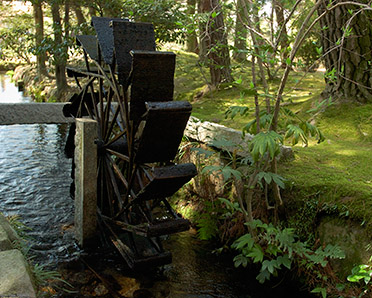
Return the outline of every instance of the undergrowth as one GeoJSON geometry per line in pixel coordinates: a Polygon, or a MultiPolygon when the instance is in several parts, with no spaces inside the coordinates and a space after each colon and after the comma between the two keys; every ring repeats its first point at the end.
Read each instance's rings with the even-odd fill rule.
{"type": "MultiPolygon", "coordinates": [[[[343,258],[343,254],[337,246],[322,246],[315,231],[320,217],[330,215],[360,222],[369,230],[372,223],[372,166],[369,161],[372,148],[372,127],[371,104],[362,105],[351,101],[334,101],[330,98],[323,99],[320,94],[324,87],[323,73],[317,72],[303,77],[303,73],[294,71],[288,85],[287,92],[284,96],[284,106],[295,116],[306,120],[320,130],[325,142],[306,141],[293,147],[295,155],[294,160],[278,163],[278,172],[284,184],[283,201],[289,212],[278,224],[272,225],[273,215],[263,216],[261,205],[255,205],[257,218],[263,219],[247,225],[246,229],[236,228],[237,233],[225,233],[232,226],[238,227],[244,222],[231,193],[219,198],[213,197],[213,205],[205,197],[200,199],[204,212],[196,207],[196,213],[201,212],[195,219],[201,239],[219,238],[223,240],[223,249],[231,246],[233,239],[237,239],[232,246],[239,252],[235,260],[235,265],[246,265],[250,262],[257,262],[262,265],[257,279],[263,281],[276,274],[280,268],[295,268],[306,276],[309,287],[316,293],[324,297],[363,297],[369,293],[371,264],[356,265],[347,280],[339,280],[328,261],[333,258],[343,258]]],[[[253,109],[254,100],[249,88],[249,71],[242,67],[240,71],[244,74],[245,82],[237,74],[238,80],[230,84],[225,84],[201,97],[195,96],[203,82],[194,90],[188,90],[184,98],[193,102],[193,115],[205,121],[213,121],[240,130],[250,119],[242,117],[226,118],[224,112],[237,106],[253,109]]],[[[227,168],[226,164],[221,166],[213,165],[215,173],[227,168]]],[[[270,84],[270,90],[276,90],[278,82],[274,80],[270,84]]],[[[275,176],[263,174],[261,178],[270,181],[275,176]]],[[[180,66],[183,62],[182,53],[181,57],[180,66]]],[[[198,204],[194,199],[193,206],[198,204]]],[[[292,138],[296,136],[293,130],[292,138]]],[[[285,145],[291,145],[290,140],[285,145]]]]}

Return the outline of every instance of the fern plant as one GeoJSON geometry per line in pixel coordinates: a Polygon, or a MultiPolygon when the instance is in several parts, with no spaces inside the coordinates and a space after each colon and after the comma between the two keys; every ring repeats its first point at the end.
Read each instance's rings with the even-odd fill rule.
{"type": "Polygon", "coordinates": [[[233,243],[232,247],[240,253],[234,257],[234,265],[237,267],[241,266],[245,267],[250,263],[261,263],[260,271],[256,278],[261,284],[272,277],[270,276],[277,276],[279,270],[284,268],[291,269],[294,263],[298,266],[304,267],[308,270],[315,270],[316,266],[326,267],[329,259],[341,259],[345,257],[344,252],[339,247],[328,244],[325,248],[320,247],[315,250],[309,247],[306,242],[301,242],[295,232],[293,228],[287,228],[281,229],[275,226],[271,223],[267,224],[259,220],[254,220],[248,224],[250,228],[256,232],[255,237],[248,233],[242,236],[233,243]]]}

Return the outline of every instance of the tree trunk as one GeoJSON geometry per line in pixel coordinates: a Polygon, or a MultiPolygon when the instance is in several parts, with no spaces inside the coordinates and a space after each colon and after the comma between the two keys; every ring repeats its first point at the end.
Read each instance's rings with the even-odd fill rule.
{"type": "Polygon", "coordinates": [[[80,4],[76,1],[74,1],[72,5],[73,5],[73,9],[75,13],[77,20],[78,25],[80,26],[85,23],[86,23],[86,20],[82,11],[81,8],[80,4]]]}
{"type": "Polygon", "coordinates": [[[285,19],[284,16],[284,9],[283,5],[282,0],[273,0],[272,4],[274,7],[278,28],[280,28],[284,25],[281,36],[278,38],[280,38],[279,42],[280,46],[280,50],[281,62],[282,68],[285,68],[287,64],[286,65],[286,61],[289,55],[288,46],[289,48],[289,42],[286,27],[284,24],[285,19]]]}
{"type": "MultiPolygon", "coordinates": [[[[356,15],[357,6],[339,6],[334,9],[329,11],[320,21],[321,28],[328,28],[322,31],[322,36],[321,40],[325,56],[324,63],[327,71],[326,76],[326,87],[323,94],[326,97],[332,96],[334,99],[341,98],[356,100],[360,102],[372,102],[372,69],[370,62],[372,58],[371,51],[372,41],[372,29],[371,25],[372,15],[370,11],[362,11],[356,15]]],[[[328,1],[324,0],[317,11],[319,15],[327,10],[328,1]]],[[[361,3],[367,3],[367,1],[358,1],[361,3]]]]}
{"type": "Polygon", "coordinates": [[[66,66],[66,56],[65,54],[67,50],[66,46],[63,43],[62,26],[61,22],[61,18],[59,10],[59,5],[54,2],[52,2],[51,6],[53,22],[54,32],[54,37],[55,45],[56,49],[54,53],[55,72],[57,87],[57,98],[66,90],[67,86],[66,76],[65,72],[66,66]]]}
{"type": "Polygon", "coordinates": [[[92,19],[93,16],[97,16],[97,10],[91,5],[90,4],[88,8],[89,10],[89,14],[92,19]]]}
{"type": "Polygon", "coordinates": [[[199,24],[199,60],[203,63],[207,63],[207,36],[208,32],[207,27],[207,23],[202,20],[204,19],[199,16],[206,12],[205,9],[205,4],[203,4],[209,0],[198,0],[198,4],[199,24]]]}
{"type": "Polygon", "coordinates": [[[64,9],[65,7],[64,14],[64,36],[65,40],[68,40],[70,35],[70,24],[69,26],[70,20],[70,0],[65,0],[65,2],[64,9]]]}
{"type": "Polygon", "coordinates": [[[234,44],[235,50],[233,56],[234,59],[239,62],[242,62],[246,60],[247,55],[245,51],[247,50],[247,41],[246,43],[247,35],[247,31],[242,20],[244,19],[244,16],[242,10],[242,1],[245,1],[243,0],[237,0],[236,9],[235,33],[234,44]]]}
{"type": "Polygon", "coordinates": [[[47,59],[46,54],[44,50],[42,50],[42,41],[44,38],[44,25],[43,18],[42,1],[38,0],[40,1],[34,1],[33,4],[33,8],[35,24],[35,43],[37,51],[36,57],[37,59],[37,67],[38,79],[41,80],[42,75],[47,75],[46,65],[46,61],[47,59]]]}
{"type": "Polygon", "coordinates": [[[204,36],[211,78],[211,85],[216,86],[223,82],[229,82],[233,81],[230,65],[230,58],[223,15],[219,0],[201,0],[201,12],[210,14],[205,28],[204,36]]]}
{"type": "MultiPolygon", "coordinates": [[[[187,51],[192,52],[198,54],[199,52],[197,37],[197,36],[194,30],[193,32],[188,34],[186,43],[187,49],[187,51]]],[[[195,14],[196,8],[196,0],[187,0],[187,14],[191,17],[195,14]]]]}

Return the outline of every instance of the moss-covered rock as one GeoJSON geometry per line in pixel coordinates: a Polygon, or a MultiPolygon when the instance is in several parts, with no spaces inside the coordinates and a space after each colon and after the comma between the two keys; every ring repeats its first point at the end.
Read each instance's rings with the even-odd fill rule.
{"type": "Polygon", "coordinates": [[[323,244],[327,244],[338,245],[345,253],[345,259],[339,260],[332,260],[333,267],[341,278],[346,278],[351,273],[351,269],[357,265],[369,263],[369,260],[372,255],[371,238],[371,234],[364,227],[349,219],[328,216],[323,218],[322,218],[318,227],[318,231],[320,239],[323,244]]]}

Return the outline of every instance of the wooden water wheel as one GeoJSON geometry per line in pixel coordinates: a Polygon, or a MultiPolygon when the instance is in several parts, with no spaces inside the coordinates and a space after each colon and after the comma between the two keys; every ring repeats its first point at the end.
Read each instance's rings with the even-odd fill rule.
{"type": "Polygon", "coordinates": [[[77,44],[83,48],[85,59],[85,67],[80,69],[68,68],[68,75],[75,78],[80,91],[73,96],[64,111],[66,116],[78,117],[88,117],[98,122],[98,137],[97,143],[98,160],[97,169],[98,211],[110,234],[110,238],[130,267],[137,268],[152,265],[160,265],[171,262],[171,254],[163,250],[160,239],[162,235],[183,231],[189,229],[189,222],[174,211],[166,199],[197,174],[194,164],[174,164],[174,160],[191,112],[191,104],[183,101],[173,101],[175,54],[171,52],[160,52],[155,49],[154,29],[152,24],[130,22],[126,20],[94,17],[91,21],[97,36],[77,36],[77,44]]]}

